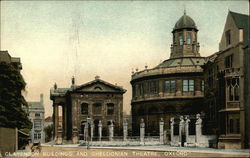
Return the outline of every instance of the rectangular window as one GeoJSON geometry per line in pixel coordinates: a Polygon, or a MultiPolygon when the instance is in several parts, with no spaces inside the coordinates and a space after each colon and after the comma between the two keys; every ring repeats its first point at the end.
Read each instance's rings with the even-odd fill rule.
{"type": "Polygon", "coordinates": [[[186,41],[187,39],[187,44],[191,44],[191,33],[189,32],[187,32],[187,37],[186,41]]]}
{"type": "Polygon", "coordinates": [[[188,91],[188,80],[183,80],[183,91],[186,92],[188,91]]]}
{"type": "Polygon", "coordinates": [[[176,91],[176,81],[174,80],[166,80],[165,83],[165,92],[171,93],[170,92],[172,93],[176,91]]]}
{"type": "Polygon", "coordinates": [[[225,60],[225,67],[228,68],[232,68],[233,60],[233,55],[230,55],[226,57],[225,60]]]}
{"type": "Polygon", "coordinates": [[[227,32],[226,30],[226,44],[227,46],[231,44],[231,33],[229,29],[227,32]]]}
{"type": "Polygon", "coordinates": [[[37,138],[40,139],[41,139],[41,133],[38,133],[37,138]]]}
{"type": "Polygon", "coordinates": [[[34,128],[41,128],[41,120],[34,120],[34,128]]]}
{"type": "Polygon", "coordinates": [[[183,45],[183,33],[179,33],[179,44],[182,45],[183,45]]]}
{"type": "Polygon", "coordinates": [[[165,82],[165,92],[170,92],[170,81],[168,80],[166,81],[165,82]]]}
{"type": "Polygon", "coordinates": [[[150,84],[150,93],[152,94],[157,93],[157,88],[156,81],[151,81],[150,84]]]}
{"type": "Polygon", "coordinates": [[[37,137],[37,133],[34,133],[34,138],[36,141],[37,137]]]}
{"type": "Polygon", "coordinates": [[[190,92],[194,91],[194,80],[183,80],[183,91],[186,92],[190,91],[190,92]]]}

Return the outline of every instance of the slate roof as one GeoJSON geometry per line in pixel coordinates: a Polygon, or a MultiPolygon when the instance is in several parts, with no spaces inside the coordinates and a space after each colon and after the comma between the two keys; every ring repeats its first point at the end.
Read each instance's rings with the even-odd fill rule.
{"type": "Polygon", "coordinates": [[[177,21],[175,25],[174,30],[187,28],[191,28],[197,30],[197,29],[196,25],[194,21],[191,17],[187,16],[185,12],[184,11],[184,15],[177,21]]]}
{"type": "Polygon", "coordinates": [[[243,32],[244,36],[243,34],[244,40],[244,46],[250,45],[249,44],[249,23],[250,25],[249,19],[249,15],[248,15],[237,13],[231,11],[228,13],[230,13],[236,25],[239,29],[243,29],[244,30],[243,32]]]}
{"type": "Polygon", "coordinates": [[[169,59],[164,61],[157,66],[156,67],[156,68],[165,67],[163,68],[169,67],[173,67],[182,66],[180,67],[189,66],[200,66],[204,64],[205,60],[205,58],[203,57],[181,57],[183,58],[179,58],[169,59]]]}

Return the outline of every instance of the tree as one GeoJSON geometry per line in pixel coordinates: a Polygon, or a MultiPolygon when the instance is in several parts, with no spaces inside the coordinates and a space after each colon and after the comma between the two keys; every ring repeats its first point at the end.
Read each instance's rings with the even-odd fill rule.
{"type": "Polygon", "coordinates": [[[1,62],[0,65],[0,126],[10,128],[27,129],[31,129],[32,125],[27,115],[23,109],[23,106],[28,106],[28,105],[25,99],[22,95],[22,93],[25,89],[26,84],[20,72],[13,64],[9,63],[1,62]]]}
{"type": "Polygon", "coordinates": [[[45,136],[45,142],[49,142],[51,140],[52,136],[53,132],[52,134],[53,130],[53,124],[49,125],[48,126],[44,128],[45,136]]]}

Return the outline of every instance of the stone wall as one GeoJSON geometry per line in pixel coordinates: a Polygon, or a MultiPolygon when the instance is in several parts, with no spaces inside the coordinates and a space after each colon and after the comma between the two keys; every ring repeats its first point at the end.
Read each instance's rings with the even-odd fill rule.
{"type": "Polygon", "coordinates": [[[6,152],[10,152],[11,153],[15,152],[18,148],[18,132],[17,128],[10,128],[0,127],[0,151],[2,155],[3,156],[4,156],[6,152]]]}

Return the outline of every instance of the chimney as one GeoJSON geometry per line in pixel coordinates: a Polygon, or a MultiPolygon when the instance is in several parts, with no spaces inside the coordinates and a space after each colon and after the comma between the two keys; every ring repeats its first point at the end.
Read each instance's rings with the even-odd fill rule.
{"type": "Polygon", "coordinates": [[[43,98],[43,94],[41,92],[40,97],[40,103],[43,104],[44,103],[43,98]]]}

